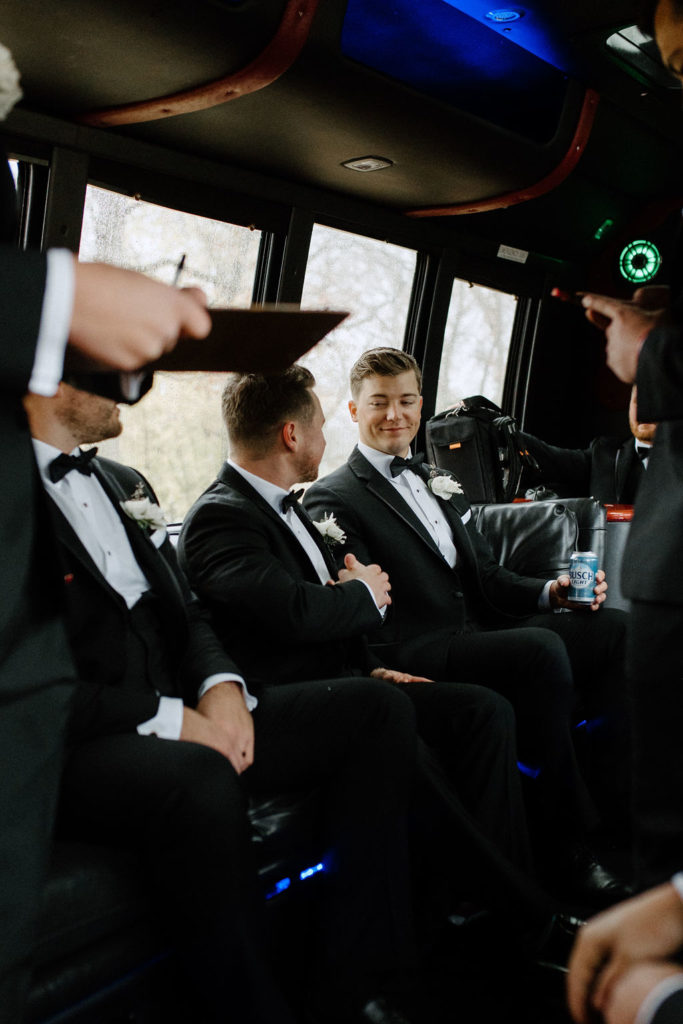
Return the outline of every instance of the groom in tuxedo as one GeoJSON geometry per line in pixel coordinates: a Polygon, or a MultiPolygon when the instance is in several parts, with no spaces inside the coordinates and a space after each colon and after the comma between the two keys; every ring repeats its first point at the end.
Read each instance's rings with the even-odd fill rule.
{"type": "Polygon", "coordinates": [[[355,679],[273,686],[264,680],[250,693],[237,667],[221,646],[180,573],[152,490],[138,472],[80,449],[78,445],[118,434],[121,427],[115,402],[61,383],[55,397],[28,396],[26,400],[38,467],[47,493],[57,541],[66,628],[79,678],[72,703],[59,816],[61,832],[91,841],[130,846],[149,864],[149,882],[197,986],[198,999],[212,1021],[239,1020],[249,1024],[289,1024],[293,1018],[277,988],[265,958],[246,811],[247,795],[322,786],[320,831],[330,869],[319,934],[319,986],[311,1021],[405,1021],[378,996],[387,975],[411,970],[415,958],[405,822],[415,758],[413,709],[381,681],[362,685],[355,679]]]}
{"type": "MultiPolygon", "coordinates": [[[[421,456],[410,458],[410,446],[420,425],[420,370],[412,355],[389,348],[367,351],[351,370],[352,391],[351,414],[359,427],[360,441],[346,464],[309,488],[303,503],[314,518],[334,515],[346,539],[336,548],[338,565],[349,551],[362,560],[377,559],[390,574],[393,602],[381,627],[377,623],[368,638],[376,655],[410,673],[419,669],[437,680],[457,678],[504,693],[516,710],[521,760],[541,770],[530,793],[541,805],[541,841],[546,848],[545,860],[558,864],[577,887],[609,900],[618,897],[620,889],[590,854],[584,840],[598,821],[577,767],[571,734],[575,673],[595,690],[602,674],[617,678],[622,655],[623,619],[621,613],[550,615],[549,610],[572,607],[565,597],[569,577],[547,582],[516,575],[497,564],[482,534],[474,527],[468,502],[456,478],[425,465],[421,456]]],[[[596,612],[604,600],[604,576],[601,572],[591,608],[596,612]]]]}

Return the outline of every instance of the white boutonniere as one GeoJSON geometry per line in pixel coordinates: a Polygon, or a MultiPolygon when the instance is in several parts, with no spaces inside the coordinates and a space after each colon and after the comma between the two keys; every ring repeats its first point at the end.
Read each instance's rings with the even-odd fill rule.
{"type": "Polygon", "coordinates": [[[130,499],[119,502],[126,515],[138,523],[141,528],[151,530],[166,529],[166,520],[158,504],[154,503],[146,496],[143,485],[139,483],[130,499]]]}
{"type": "Polygon", "coordinates": [[[321,521],[313,521],[314,525],[320,533],[324,542],[331,547],[344,542],[346,539],[346,535],[337,522],[334,515],[326,513],[321,521]]]}
{"type": "Polygon", "coordinates": [[[428,485],[430,489],[435,495],[443,500],[449,500],[452,494],[463,494],[463,490],[459,482],[450,476],[434,472],[428,480],[428,485]]]}
{"type": "Polygon", "coordinates": [[[11,54],[6,47],[0,44],[0,120],[4,120],[14,106],[22,97],[22,91],[19,85],[20,76],[11,54]]]}

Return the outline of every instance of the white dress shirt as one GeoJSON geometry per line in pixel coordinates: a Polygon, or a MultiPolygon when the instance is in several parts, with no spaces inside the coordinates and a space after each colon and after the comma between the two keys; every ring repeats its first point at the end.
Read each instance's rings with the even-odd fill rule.
{"type": "MultiPolygon", "coordinates": [[[[48,493],[62,512],[104,578],[124,599],[128,608],[132,607],[149,588],[149,584],[133,553],[123,524],[111,501],[95,476],[72,471],[55,484],[49,477],[49,464],[61,453],[59,449],[34,438],[33,446],[42,481],[48,493]]],[[[160,738],[175,740],[180,739],[183,715],[183,702],[181,698],[161,696],[157,713],[152,719],[138,725],[137,730],[140,735],[154,734],[160,738]]],[[[198,695],[199,699],[213,686],[225,681],[235,682],[241,685],[248,709],[252,711],[258,701],[248,691],[242,677],[231,673],[213,674],[202,682],[198,695]]],[[[159,548],[166,538],[166,529],[157,529],[149,538],[159,548]]],[[[77,447],[72,454],[80,452],[77,447]]]]}
{"type": "MultiPolygon", "coordinates": [[[[452,569],[457,565],[458,557],[451,527],[441,505],[442,500],[433,494],[418,473],[408,468],[394,477],[391,473],[390,466],[394,456],[377,450],[359,441],[358,449],[377,471],[390,482],[432,536],[446,562],[452,569]]],[[[549,592],[553,581],[548,581],[539,596],[538,605],[540,611],[550,609],[549,592]]],[[[470,508],[461,519],[464,526],[472,518],[470,508]]]]}
{"type": "Polygon", "coordinates": [[[28,388],[33,393],[48,396],[54,396],[63,373],[64,355],[72,317],[75,285],[75,272],[72,253],[65,249],[52,249],[47,252],[47,275],[39,330],[34,357],[34,363],[28,388]]]}
{"type": "MultiPolygon", "coordinates": [[[[297,539],[309,558],[322,584],[326,584],[330,579],[330,573],[320,550],[310,534],[297,515],[293,508],[288,508],[286,512],[282,512],[282,501],[290,492],[246,470],[228,457],[227,463],[253,487],[289,528],[297,539]]],[[[381,617],[384,618],[385,608],[379,609],[371,588],[365,581],[361,581],[366,587],[381,617]]]]}

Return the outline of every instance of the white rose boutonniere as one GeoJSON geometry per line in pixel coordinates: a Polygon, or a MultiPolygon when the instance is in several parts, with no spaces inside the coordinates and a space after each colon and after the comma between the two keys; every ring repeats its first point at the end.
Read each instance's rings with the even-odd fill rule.
{"type": "Polygon", "coordinates": [[[429,477],[428,484],[429,488],[435,495],[443,500],[449,500],[452,494],[463,494],[463,490],[458,481],[449,476],[441,474],[435,474],[429,477]]]}
{"type": "Polygon", "coordinates": [[[22,97],[22,91],[19,85],[20,76],[11,54],[6,47],[0,44],[0,120],[4,120],[14,106],[22,97]]]}
{"type": "Polygon", "coordinates": [[[142,484],[138,484],[130,499],[119,502],[126,515],[137,522],[141,528],[150,530],[165,529],[166,525],[166,520],[158,504],[151,501],[146,495],[142,484]]]}
{"type": "Polygon", "coordinates": [[[314,525],[320,533],[324,542],[331,547],[344,542],[346,539],[346,535],[337,522],[334,515],[326,513],[321,521],[313,521],[314,525]]]}

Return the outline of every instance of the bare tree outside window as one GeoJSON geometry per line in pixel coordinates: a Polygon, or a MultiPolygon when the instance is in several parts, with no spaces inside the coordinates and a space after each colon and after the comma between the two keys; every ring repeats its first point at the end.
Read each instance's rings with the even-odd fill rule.
{"type": "MultiPolygon", "coordinates": [[[[199,285],[206,293],[210,307],[250,306],[261,232],[142,202],[91,185],[87,191],[79,257],[83,261],[103,261],[150,275],[166,283],[172,283],[180,256],[187,255],[181,285],[199,285]]],[[[220,413],[220,396],[226,379],[224,374],[157,373],[151,391],[135,406],[122,408],[123,435],[98,446],[102,454],[134,466],[151,479],[168,521],[180,521],[196,497],[212,482],[227,453],[227,441],[220,413]]]]}
{"type": "Polygon", "coordinates": [[[313,233],[302,298],[302,308],[325,308],[351,311],[349,318],[300,360],[316,377],[318,392],[326,418],[325,431],[327,446],[319,475],[326,474],[344,462],[357,439],[357,431],[349,416],[347,405],[349,398],[349,371],[356,359],[367,349],[379,346],[402,347],[417,253],[412,250],[319,225],[315,225],[313,233]]]}
{"type": "Polygon", "coordinates": [[[441,362],[435,411],[439,412],[454,405],[459,399],[477,394],[483,395],[497,404],[501,403],[508,354],[516,303],[515,296],[455,279],[452,291],[441,362]]]}

